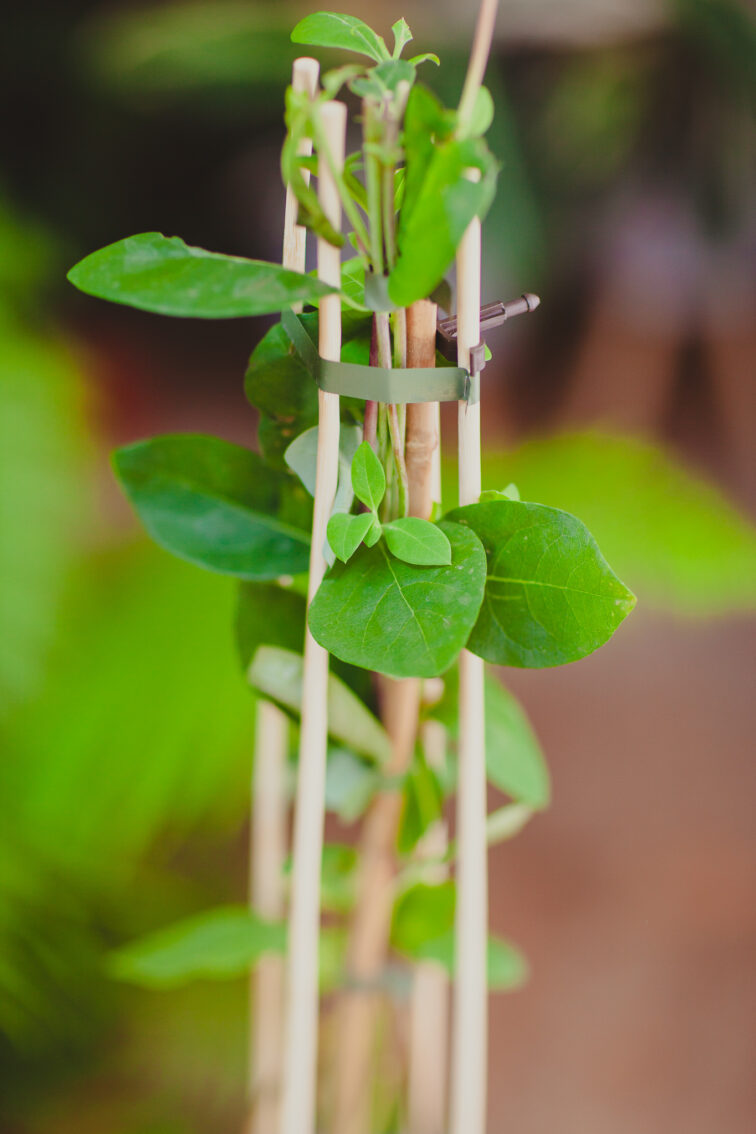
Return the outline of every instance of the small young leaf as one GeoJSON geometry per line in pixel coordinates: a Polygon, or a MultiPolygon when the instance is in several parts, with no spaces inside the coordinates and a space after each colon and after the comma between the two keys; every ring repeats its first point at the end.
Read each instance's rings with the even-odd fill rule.
{"type": "MultiPolygon", "coordinates": [[[[378,720],[345,683],[333,674],[328,675],[328,714],[330,735],[353,750],[380,763],[386,762],[390,754],[390,745],[387,734],[378,720]]],[[[247,674],[250,684],[264,695],[295,713],[301,712],[303,672],[303,659],[301,655],[285,649],[263,646],[257,650],[247,674]]]]}
{"type": "Polygon", "coordinates": [[[427,52],[412,57],[408,60],[413,66],[417,67],[424,62],[429,61],[434,63],[438,66],[440,66],[440,58],[434,53],[427,52]]]}
{"type": "Polygon", "coordinates": [[[377,62],[389,59],[390,55],[383,39],[361,20],[351,15],[324,11],[312,14],[301,20],[295,27],[291,34],[291,42],[313,46],[349,50],[365,55],[377,62]]]}
{"type": "Polygon", "coordinates": [[[394,36],[394,50],[393,54],[394,58],[399,58],[404,48],[413,38],[411,31],[405,19],[401,17],[392,27],[392,32],[394,36]]]}
{"type": "Polygon", "coordinates": [[[431,825],[441,817],[443,805],[443,791],[438,779],[423,757],[419,755],[415,759],[405,779],[403,794],[403,805],[396,850],[403,856],[409,855],[431,825]]]}
{"type": "Polygon", "coordinates": [[[327,534],[328,542],[336,558],[345,563],[350,559],[362,542],[368,531],[372,528],[374,518],[371,513],[365,513],[354,515],[339,512],[332,515],[329,520],[327,527],[327,534]]]}
{"type": "Polygon", "coordinates": [[[183,317],[208,318],[229,318],[275,313],[298,302],[308,302],[335,290],[312,277],[269,263],[213,253],[187,245],[178,237],[167,238],[160,233],[152,232],[132,236],[94,252],[72,268],[67,277],[72,284],[87,294],[155,313],[183,317]]]}
{"type": "Polygon", "coordinates": [[[354,665],[398,677],[439,675],[448,668],[466,641],[479,612],[484,589],[485,555],[482,545],[472,531],[444,522],[441,528],[451,541],[452,565],[436,567],[416,567],[392,558],[382,544],[370,549],[361,547],[347,565],[336,564],[328,573],[309,608],[309,625],[315,639],[334,655],[354,665]]]}
{"type": "MultiPolygon", "coordinates": [[[[513,991],[525,983],[529,974],[529,968],[526,958],[514,945],[503,939],[489,935],[487,943],[487,984],[491,992],[513,991]]],[[[455,970],[455,939],[453,930],[449,930],[434,940],[429,940],[421,945],[412,955],[413,960],[432,960],[442,965],[452,978],[455,970]]]]}
{"type": "Polygon", "coordinates": [[[358,448],[352,461],[351,477],[355,496],[365,505],[373,511],[377,510],[383,498],[386,488],[386,481],[383,466],[368,441],[363,441],[358,448]]]}
{"type": "Polygon", "coordinates": [[[535,504],[501,500],[454,509],[449,518],[476,531],[486,548],[488,567],[485,601],[467,647],[492,663],[534,668],[543,668],[578,660],[604,644],[635,605],[635,597],[613,573],[587,529],[577,518],[561,511],[535,504]]]}
{"type": "Polygon", "coordinates": [[[112,953],[109,966],[113,976],[117,979],[149,987],[173,987],[196,979],[225,979],[243,975],[263,953],[285,951],[286,926],[264,922],[242,906],[229,906],[208,911],[142,938],[112,953]]]}
{"type": "Polygon", "coordinates": [[[446,565],[451,564],[451,547],[448,538],[437,525],[417,517],[405,517],[383,525],[383,532],[389,549],[395,557],[407,563],[427,566],[446,565]]]}
{"type": "Polygon", "coordinates": [[[494,116],[494,104],[491,94],[485,86],[481,86],[478,91],[467,133],[468,136],[474,137],[483,136],[490,126],[494,116]]]}
{"type": "Polygon", "coordinates": [[[415,957],[427,942],[435,940],[453,929],[456,895],[456,888],[453,879],[437,884],[418,883],[403,892],[396,901],[392,918],[391,945],[400,952],[411,957],[415,957]]]}
{"type": "Polygon", "coordinates": [[[409,61],[397,59],[393,59],[382,63],[370,70],[364,78],[357,78],[350,83],[350,88],[354,93],[363,98],[368,97],[375,98],[380,100],[397,92],[400,83],[405,82],[411,85],[415,78],[415,69],[409,61]]]}
{"type": "Polygon", "coordinates": [[[329,746],[326,775],[325,798],[326,808],[337,814],[343,823],[351,824],[362,815],[380,784],[381,779],[374,765],[369,764],[347,749],[329,746]]]}
{"type": "Polygon", "coordinates": [[[365,535],[363,541],[368,548],[372,548],[379,540],[382,534],[382,526],[376,515],[373,515],[373,519],[372,526],[365,535]]]}
{"type": "Polygon", "coordinates": [[[309,563],[309,535],[278,518],[290,483],[297,484],[265,467],[258,454],[214,437],[189,434],[158,437],[121,448],[114,455],[115,470],[131,502],[151,537],[169,552],[206,569],[245,579],[269,580],[306,571],[309,563]]]}

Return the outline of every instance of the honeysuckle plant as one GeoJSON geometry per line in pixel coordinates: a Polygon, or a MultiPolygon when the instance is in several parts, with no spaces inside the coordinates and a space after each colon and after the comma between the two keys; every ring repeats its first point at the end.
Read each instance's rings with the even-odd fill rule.
{"type": "Polygon", "coordinates": [[[253,908],[218,909],[120,950],[112,963],[117,976],[157,986],[200,976],[231,976],[256,966],[250,1128],[260,1134],[308,1134],[321,1113],[323,1128],[341,1134],[400,1128],[418,1132],[446,1127],[444,1092],[423,1090],[423,1066],[444,1083],[445,1031],[422,1022],[443,1019],[441,969],[455,980],[451,1131],[482,1134],[484,1120],[485,1011],[478,1002],[481,988],[508,989],[523,981],[527,963],[514,945],[485,935],[485,846],[513,835],[550,800],[548,774],[534,734],[515,698],[484,665],[544,668],[578,660],[604,644],[635,604],[578,517],[527,499],[528,485],[479,485],[479,352],[479,224],[494,196],[498,167],[484,139],[495,108],[482,82],[496,5],[484,0],[461,104],[444,108],[423,79],[440,61],[430,53],[405,57],[412,35],[403,18],[393,25],[393,46],[356,17],[322,11],[299,22],[293,42],[350,53],[350,61],[319,76],[314,60],[298,60],[286,99],[282,171],[288,206],[281,265],[212,253],[158,233],[134,235],[91,254],[69,272],[70,281],[89,295],[175,317],[228,318],[280,314],[252,352],[243,388],[258,420],[256,449],[197,434],[156,437],[123,447],[115,453],[115,472],[145,528],[159,546],[199,567],[240,581],[236,633],[243,670],[259,696],[253,807],[253,908]],[[404,1012],[411,990],[408,1103],[393,1090],[373,1097],[371,1078],[387,1057],[382,1004],[404,1012]],[[316,1111],[317,954],[322,988],[338,992],[332,1106],[316,1111]],[[450,510],[440,497],[439,399],[460,402],[460,501],[450,510]],[[458,366],[436,351],[436,305],[448,308],[457,258],[458,366]],[[321,845],[325,810],[358,827],[355,846],[321,845]],[[363,144],[343,155],[344,114],[335,97],[346,90],[353,98],[363,144]],[[289,764],[298,781],[293,858],[285,850],[289,764]],[[455,842],[446,833],[443,802],[461,789],[455,842]],[[487,817],[481,774],[510,800],[487,817]],[[318,270],[305,272],[306,232],[318,239],[318,270]],[[318,940],[318,909],[331,915],[318,940]],[[291,885],[288,941],[282,924],[291,885]]]}

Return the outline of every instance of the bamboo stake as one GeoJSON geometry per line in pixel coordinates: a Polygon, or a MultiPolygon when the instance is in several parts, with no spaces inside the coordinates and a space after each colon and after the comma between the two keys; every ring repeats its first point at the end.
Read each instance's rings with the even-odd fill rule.
{"type": "MultiPolygon", "coordinates": [[[[269,920],[280,920],[284,913],[283,875],[287,845],[286,763],[289,733],[288,718],[273,703],[260,699],[257,708],[250,850],[250,905],[255,912],[269,920]]],[[[283,1012],[284,1008],[284,961],[278,954],[260,957],[250,980],[251,1010],[249,1085],[252,1108],[250,1134],[271,1134],[278,1124],[281,1077],[283,1012]]],[[[306,228],[297,224],[297,200],[291,188],[287,186],[285,208],[282,265],[304,273],[306,265],[306,228]]],[[[293,61],[292,88],[315,96],[320,66],[316,60],[304,57],[293,61]]],[[[304,155],[312,152],[312,140],[303,138],[298,151],[304,155]]]]}
{"type": "MultiPolygon", "coordinates": [[[[458,793],[457,798],[458,882],[455,927],[456,952],[451,1093],[451,1134],[481,1134],[485,1131],[487,1059],[487,982],[486,977],[487,909],[486,779],[484,725],[484,662],[464,649],[460,656],[459,720],[460,724],[458,793]]],[[[460,366],[469,367],[470,351],[480,340],[480,221],[473,219],[461,242],[457,257],[458,305],[458,358],[460,366]]],[[[458,425],[459,457],[459,504],[477,503],[481,490],[480,404],[460,403],[458,425]]]]}
{"type": "MultiPolygon", "coordinates": [[[[442,966],[425,960],[415,966],[412,980],[408,1064],[408,1134],[440,1134],[446,1127],[446,1090],[438,1087],[447,1081],[449,1007],[448,1002],[448,978],[442,966]]],[[[425,501],[428,515],[441,501],[440,403],[408,405],[407,467],[414,481],[427,475],[430,506],[425,501]],[[414,439],[428,432],[435,442],[424,450],[428,463],[427,469],[417,470],[414,439]]],[[[445,761],[446,731],[438,721],[429,720],[423,725],[422,734],[426,758],[431,768],[440,769],[445,761]]],[[[446,821],[442,818],[428,830],[418,850],[418,856],[431,860],[443,860],[447,850],[448,836],[446,821]]],[[[441,882],[448,876],[448,868],[437,865],[423,874],[427,881],[441,882]]],[[[435,682],[425,681],[424,700],[431,701],[437,699],[430,693],[435,682]]],[[[425,359],[412,365],[433,365],[435,357],[425,359]]],[[[432,308],[428,319],[436,320],[436,305],[427,304],[432,308]]]]}
{"type": "MultiPolygon", "coordinates": [[[[376,1038],[376,1023],[379,1000],[377,985],[385,966],[394,896],[395,845],[402,800],[400,791],[383,792],[373,803],[364,821],[360,842],[360,871],[357,902],[351,923],[346,966],[352,987],[342,995],[338,1010],[333,1134],[370,1134],[371,1086],[376,1038]]],[[[412,759],[417,730],[421,688],[420,679],[411,678],[398,681],[385,678],[380,683],[382,717],[393,747],[386,775],[400,776],[412,759]]],[[[433,453],[438,447],[438,434],[429,428],[427,414],[407,414],[408,485],[411,514],[427,518],[432,510],[434,483],[432,479],[433,453]]],[[[436,305],[421,300],[407,311],[407,362],[412,367],[435,364],[436,305]]]]}
{"type": "MultiPolygon", "coordinates": [[[[451,1134],[484,1134],[486,1126],[488,1029],[487,1024],[487,951],[488,895],[487,875],[484,662],[480,658],[463,649],[459,664],[459,768],[457,802],[457,907],[455,921],[456,974],[454,988],[451,1089],[451,1134]]],[[[469,225],[457,252],[458,324],[458,364],[469,369],[471,350],[480,342],[481,227],[477,217],[469,225]]],[[[481,490],[480,404],[459,403],[458,423],[459,501],[461,505],[478,502],[481,490]]],[[[490,51],[499,0],[482,0],[458,115],[458,131],[463,135],[469,124],[490,51]]],[[[472,179],[478,171],[468,171],[472,179]]]]}
{"type": "MultiPolygon", "coordinates": [[[[285,1026],[285,1047],[281,1134],[313,1134],[315,1125],[317,1056],[320,896],[327,734],[327,699],[328,655],[306,629],[299,759],[295,816],[287,975],[288,995],[285,1026]]],[[[316,481],[308,593],[308,605],[322,581],[326,566],[323,554],[327,525],[337,485],[339,442],[339,396],[319,391],[319,424],[316,481]]],[[[319,352],[323,358],[339,361],[341,348],[341,296],[331,295],[320,301],[319,352]]],[[[330,101],[320,107],[323,135],[336,169],[343,168],[346,130],[346,105],[330,101]]],[[[324,211],[337,232],[341,225],[341,210],[337,187],[324,159],[320,163],[319,196],[324,211]]],[[[318,275],[324,282],[340,287],[340,249],[318,239],[318,275]]]]}

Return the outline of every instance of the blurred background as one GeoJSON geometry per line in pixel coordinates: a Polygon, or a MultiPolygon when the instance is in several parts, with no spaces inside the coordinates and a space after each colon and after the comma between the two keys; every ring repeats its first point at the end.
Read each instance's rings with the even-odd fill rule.
{"type": "MultiPolygon", "coordinates": [[[[528,954],[534,975],[524,990],[492,1000],[490,1128],[527,1134],[750,1133],[756,1120],[752,1059],[756,1038],[756,854],[753,678],[756,539],[753,532],[756,344],[756,27],[753,9],[729,0],[503,0],[488,80],[497,108],[489,143],[502,164],[499,195],[485,226],[485,300],[538,291],[542,309],[490,335],[494,358],[484,375],[487,488],[517,481],[523,497],[573,510],[587,522],[613,567],[639,596],[638,610],[601,654],[560,670],[503,675],[525,704],[546,751],[555,784],[552,809],[492,854],[492,922],[528,954]]],[[[65,283],[65,270],[90,250],[137,231],[158,230],[217,251],[278,259],[284,202],[278,169],[283,95],[294,53],[288,31],[309,8],[288,2],[143,3],[28,0],[5,11],[0,47],[0,742],[0,1125],[3,1134],[196,1134],[239,1129],[244,1108],[245,982],[194,983],[165,994],[111,982],[104,961],[111,947],[190,912],[244,897],[253,704],[236,663],[232,631],[234,584],[179,563],[146,542],[115,487],[107,455],[114,445],[163,431],[198,430],[254,446],[256,419],[243,400],[242,371],[264,323],[169,321],[82,297],[65,283]]],[[[420,51],[438,51],[444,66],[423,76],[449,103],[458,98],[477,5],[471,0],[351,1],[347,8],[384,32],[404,14],[420,51]]]]}

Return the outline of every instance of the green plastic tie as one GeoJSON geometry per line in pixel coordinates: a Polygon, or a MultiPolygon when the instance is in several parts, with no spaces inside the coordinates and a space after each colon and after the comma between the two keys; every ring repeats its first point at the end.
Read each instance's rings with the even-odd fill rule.
{"type": "Polygon", "coordinates": [[[281,323],[301,360],[320,388],[326,392],[367,401],[374,401],[390,404],[433,402],[464,401],[474,405],[480,398],[480,376],[458,367],[404,368],[389,369],[322,359],[304,328],[294,313],[288,308],[281,314],[281,323]]]}

